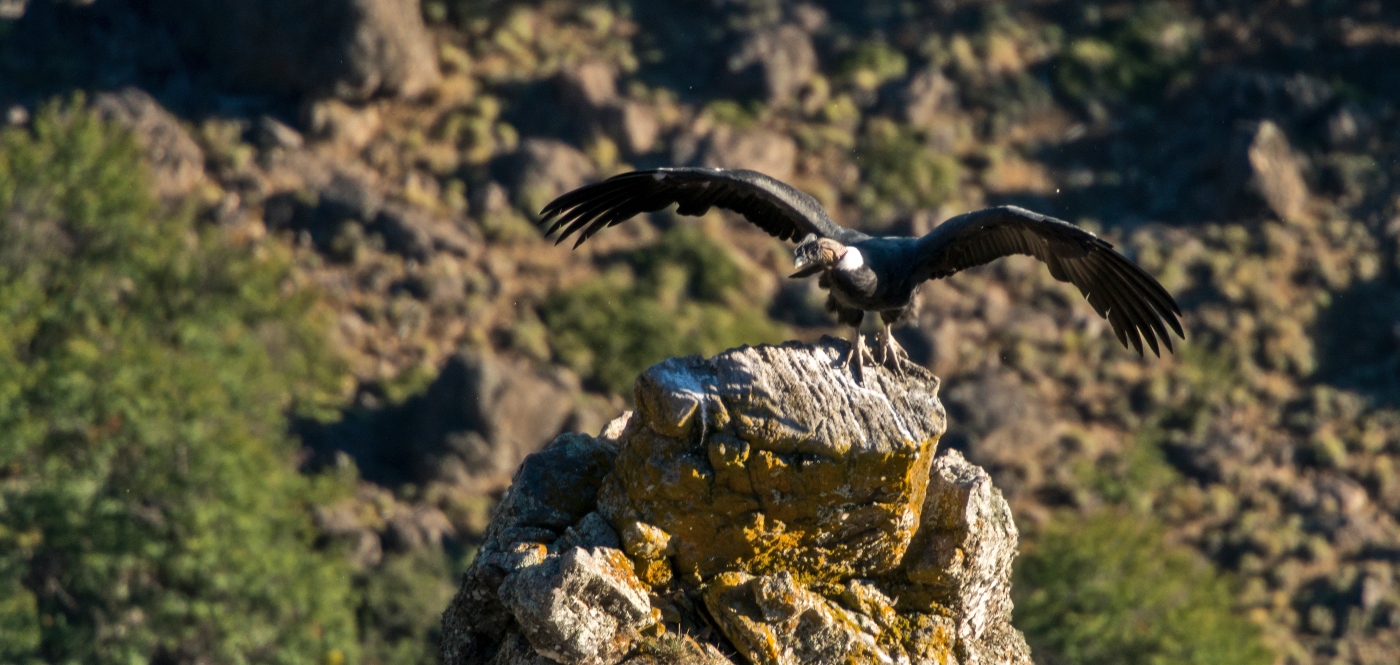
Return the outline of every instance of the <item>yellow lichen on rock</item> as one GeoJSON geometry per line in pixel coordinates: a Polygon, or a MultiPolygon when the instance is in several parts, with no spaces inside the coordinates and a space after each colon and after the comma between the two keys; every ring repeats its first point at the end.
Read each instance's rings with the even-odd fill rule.
{"type": "Polygon", "coordinates": [[[856,383],[843,363],[847,343],[827,338],[817,344],[744,347],[707,359],[691,357],[660,362],[636,381],[636,412],[618,419],[598,438],[566,434],[522,465],[444,623],[444,663],[538,664],[543,658],[596,665],[723,665],[720,647],[737,649],[732,662],[772,665],[1031,663],[1024,639],[1010,625],[1009,575],[1018,537],[1006,503],[984,472],[953,451],[934,457],[945,423],[936,378],[914,367],[902,378],[880,368],[867,368],[864,383],[856,383]]]}
{"type": "MultiPolygon", "coordinates": [[[[675,574],[698,581],[732,569],[759,575],[788,570],[806,582],[879,575],[896,568],[919,522],[927,473],[944,426],[944,413],[936,398],[937,379],[918,370],[904,381],[884,372],[871,372],[870,385],[860,386],[838,362],[840,350],[835,346],[744,347],[706,360],[694,357],[667,361],[652,368],[637,381],[638,418],[623,436],[616,468],[602,488],[600,506],[615,528],[625,530],[637,522],[671,533],[675,574]]],[[[639,567],[646,557],[633,556],[639,567]]]]}
{"type": "Polygon", "coordinates": [[[796,665],[800,663],[894,663],[903,655],[903,649],[896,643],[892,654],[877,643],[884,630],[867,617],[852,612],[813,592],[799,586],[791,574],[784,572],[757,578],[742,572],[726,572],[711,580],[704,594],[705,604],[725,634],[745,658],[756,665],[796,665]]]}

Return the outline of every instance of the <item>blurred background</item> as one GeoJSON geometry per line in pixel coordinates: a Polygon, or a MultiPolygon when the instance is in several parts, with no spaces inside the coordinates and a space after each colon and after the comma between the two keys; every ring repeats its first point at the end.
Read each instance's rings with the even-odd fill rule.
{"type": "Polygon", "coordinates": [[[1016,618],[1040,663],[1400,663],[1400,263],[1400,68],[1400,9],[1382,0],[1028,1],[536,0],[0,0],[0,661],[8,663],[434,663],[438,619],[515,464],[563,430],[593,431],[629,405],[634,374],[664,357],[836,333],[813,283],[786,280],[791,248],[720,211],[696,220],[663,212],[618,226],[574,252],[541,239],[533,211],[570,188],[633,168],[691,164],[754,168],[811,192],[839,222],[871,232],[921,234],[951,214],[1011,202],[1095,229],[1161,279],[1183,306],[1189,337],[1175,356],[1142,359],[1123,349],[1081,296],[1028,258],[1003,261],[924,287],[920,320],[897,333],[916,360],[941,376],[951,427],[943,442],[988,468],[1013,505],[1024,543],[1015,576],[1016,618]]]}

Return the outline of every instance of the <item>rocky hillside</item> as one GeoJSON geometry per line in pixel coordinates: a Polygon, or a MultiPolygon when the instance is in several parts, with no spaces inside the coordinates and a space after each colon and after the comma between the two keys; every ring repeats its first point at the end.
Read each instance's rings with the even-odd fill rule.
{"type": "MultiPolygon", "coordinates": [[[[339,420],[301,419],[293,427],[306,447],[305,471],[359,469],[357,496],[316,510],[320,529],[345,542],[363,571],[445,547],[455,559],[480,543],[489,510],[520,460],[564,431],[594,431],[630,405],[631,377],[661,358],[833,333],[813,285],[785,280],[789,249],[721,212],[695,221],[664,212],[614,228],[575,252],[543,240],[531,220],[542,203],[563,190],[630,168],[678,164],[754,167],[814,194],[839,222],[870,231],[920,233],[950,215],[990,203],[1015,203],[1099,230],[1161,279],[1183,305],[1189,335],[1179,354],[1158,360],[1124,351],[1079,295],[1028,259],[1003,261],[924,288],[921,320],[897,333],[917,361],[941,376],[950,425],[944,441],[993,474],[1029,543],[1092,515],[1125,514],[1156,523],[1168,544],[1200,553],[1231,581],[1234,606],[1258,625],[1281,662],[1389,663],[1400,657],[1400,475],[1400,300],[1397,294],[1397,76],[1400,12],[1377,0],[843,3],[766,0],[667,3],[470,0],[286,2],[255,0],[12,0],[0,3],[0,99],[8,125],[27,128],[47,99],[86,90],[85,104],[139,136],[161,197],[238,243],[293,251],[295,286],[313,292],[335,316],[333,347],[348,363],[339,420]]],[[[1071,639],[1049,629],[1028,638],[1055,646],[1071,639]]],[[[393,634],[427,639],[422,621],[393,634]]],[[[366,626],[396,613],[365,609],[366,626]]],[[[434,593],[453,587],[444,568],[434,593]]]]}

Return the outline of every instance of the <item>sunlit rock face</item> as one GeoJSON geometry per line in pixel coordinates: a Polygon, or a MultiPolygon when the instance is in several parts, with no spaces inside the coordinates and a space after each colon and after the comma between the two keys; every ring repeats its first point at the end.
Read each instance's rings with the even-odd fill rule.
{"type": "Polygon", "coordinates": [[[946,423],[935,377],[915,367],[902,376],[872,367],[858,385],[843,363],[848,344],[829,338],[812,345],[744,347],[709,358],[668,359],[639,376],[635,391],[636,410],[611,423],[598,437],[568,434],[523,462],[445,619],[441,658],[446,663],[587,663],[591,665],[685,663],[817,664],[822,663],[1031,663],[1023,637],[1010,626],[1010,571],[1018,537],[1007,505],[984,471],[953,452],[935,456],[946,423]]]}
{"type": "MultiPolygon", "coordinates": [[[[946,420],[937,396],[938,380],[915,368],[905,380],[886,372],[871,372],[865,385],[858,384],[843,364],[845,345],[834,343],[814,346],[745,347],[707,359],[695,357],[668,360],[649,369],[636,382],[637,416],[623,435],[617,465],[601,491],[601,511],[624,536],[639,530],[652,535],[656,528],[670,536],[663,550],[675,572],[694,584],[730,569],[763,575],[788,570],[804,581],[828,581],[885,574],[897,566],[919,523],[928,470],[946,420]]],[[[632,553],[643,558],[660,552],[650,544],[632,553]]]]}

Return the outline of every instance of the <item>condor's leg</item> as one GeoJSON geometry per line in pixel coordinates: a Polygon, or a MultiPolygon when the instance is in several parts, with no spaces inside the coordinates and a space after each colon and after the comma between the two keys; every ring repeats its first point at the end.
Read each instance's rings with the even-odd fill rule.
{"type": "Polygon", "coordinates": [[[879,362],[892,370],[898,375],[903,376],[903,363],[908,361],[908,354],[898,343],[894,338],[891,331],[892,326],[900,321],[904,315],[904,310],[892,310],[881,312],[883,326],[877,342],[879,362]]]}
{"type": "Polygon", "coordinates": [[[858,384],[863,382],[863,367],[867,358],[874,364],[874,359],[863,342],[863,337],[858,326],[852,328],[851,350],[848,354],[846,362],[858,384]]]}
{"type": "Polygon", "coordinates": [[[863,366],[866,358],[874,365],[874,359],[870,354],[863,342],[863,337],[860,331],[860,326],[863,321],[865,313],[861,310],[849,309],[842,308],[836,312],[841,323],[852,326],[851,349],[847,356],[846,363],[851,370],[857,383],[863,383],[863,366]]]}

